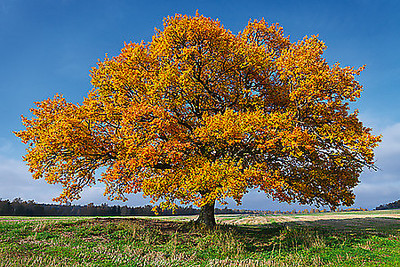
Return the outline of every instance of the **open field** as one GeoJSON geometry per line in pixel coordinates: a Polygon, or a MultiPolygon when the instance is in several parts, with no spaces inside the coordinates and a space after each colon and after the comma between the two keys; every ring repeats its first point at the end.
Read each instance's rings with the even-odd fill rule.
{"type": "Polygon", "coordinates": [[[88,218],[76,217],[0,217],[0,266],[400,266],[400,209],[389,211],[380,211],[332,213],[257,216],[239,215],[217,215],[218,227],[212,231],[199,228],[189,221],[195,217],[181,216],[151,218],[115,217],[88,218]]]}

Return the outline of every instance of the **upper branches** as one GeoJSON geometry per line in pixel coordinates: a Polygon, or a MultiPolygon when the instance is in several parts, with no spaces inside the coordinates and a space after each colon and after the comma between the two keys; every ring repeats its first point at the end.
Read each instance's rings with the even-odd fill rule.
{"type": "Polygon", "coordinates": [[[363,167],[375,167],[373,150],[381,140],[360,122],[356,113],[349,113],[349,102],[359,99],[362,87],[355,79],[362,69],[329,65],[322,56],[326,45],[314,36],[292,44],[277,24],[269,25],[263,20],[250,21],[241,33],[235,34],[224,28],[220,22],[198,15],[193,17],[177,15],[164,20],[164,29],[158,30],[150,43],[126,44],[117,57],[103,59],[91,72],[93,89],[81,105],[69,104],[60,96],[38,103],[33,119],[22,119],[26,129],[16,135],[31,145],[25,158],[36,178],[44,177],[51,183],[62,183],[65,188],[60,200],[77,198],[82,188],[95,182],[94,171],[102,166],[105,170],[100,180],[106,184],[106,192],[111,198],[124,199],[127,194],[141,191],[155,201],[163,200],[170,204],[177,200],[187,203],[191,202],[202,205],[231,197],[239,202],[248,189],[255,187],[282,201],[326,204],[334,207],[342,203],[351,204],[354,198],[353,190],[363,167]]]}

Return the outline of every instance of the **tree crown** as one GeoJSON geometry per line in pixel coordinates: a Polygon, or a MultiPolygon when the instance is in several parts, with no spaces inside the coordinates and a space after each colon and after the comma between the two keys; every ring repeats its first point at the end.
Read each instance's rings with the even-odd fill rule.
{"type": "Polygon", "coordinates": [[[105,193],[111,199],[126,199],[126,194],[142,192],[156,202],[161,201],[163,207],[173,206],[177,199],[184,204],[193,203],[200,206],[217,201],[224,203],[229,196],[239,203],[248,189],[255,188],[280,201],[321,204],[335,207],[341,204],[351,205],[354,199],[353,190],[364,167],[374,168],[374,150],[381,137],[372,135],[370,128],[366,128],[358,118],[358,111],[350,112],[349,103],[359,98],[363,87],[354,79],[364,68],[341,67],[338,63],[330,66],[323,57],[326,45],[315,36],[292,43],[278,24],[269,25],[264,19],[250,21],[243,31],[234,35],[217,21],[197,14],[193,16],[179,15],[165,18],[163,30],[157,30],[151,42],[125,44],[120,54],[112,58],[107,57],[91,70],[93,88],[81,104],[69,103],[59,95],[36,104],[32,119],[23,118],[24,130],[16,133],[29,147],[25,158],[35,179],[43,178],[50,183],[61,183],[65,189],[56,201],[76,200],[83,188],[96,182],[95,169],[106,168],[99,180],[106,185],[105,193]]]}

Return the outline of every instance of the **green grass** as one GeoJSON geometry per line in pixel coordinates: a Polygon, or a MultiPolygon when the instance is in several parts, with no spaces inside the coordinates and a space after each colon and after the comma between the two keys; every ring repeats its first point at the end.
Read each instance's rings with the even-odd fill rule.
{"type": "Polygon", "coordinates": [[[193,223],[152,219],[126,218],[31,218],[2,217],[0,221],[0,266],[400,266],[400,219],[383,218],[329,219],[302,224],[295,222],[279,223],[275,222],[261,226],[245,225],[219,225],[212,231],[197,227],[193,223]]]}

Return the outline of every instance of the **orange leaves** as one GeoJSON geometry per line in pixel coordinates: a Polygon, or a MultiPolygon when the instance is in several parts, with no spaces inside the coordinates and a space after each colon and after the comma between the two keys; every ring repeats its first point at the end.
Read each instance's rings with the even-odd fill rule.
{"type": "Polygon", "coordinates": [[[249,146],[261,153],[267,153],[276,150],[280,150],[281,152],[302,153],[296,149],[298,146],[310,143],[308,139],[308,133],[303,131],[292,124],[293,117],[288,113],[283,113],[277,112],[268,114],[261,110],[242,112],[235,112],[228,109],[225,113],[212,116],[207,115],[203,117],[202,126],[197,128],[194,132],[194,135],[200,142],[208,144],[218,149],[228,149],[233,146],[249,146]]]}
{"type": "Polygon", "coordinates": [[[201,123],[202,126],[195,129],[194,134],[199,140],[200,142],[207,143],[213,143],[214,146],[222,146],[226,145],[229,146],[235,143],[240,143],[242,140],[247,138],[250,133],[254,132],[257,128],[257,120],[263,119],[259,117],[262,113],[260,112],[235,112],[232,110],[228,110],[222,114],[217,114],[213,116],[207,115],[204,116],[201,123]]]}
{"type": "Polygon", "coordinates": [[[94,183],[94,169],[98,168],[102,164],[91,160],[89,155],[96,155],[100,153],[102,148],[97,146],[100,144],[91,136],[90,128],[87,120],[91,117],[86,113],[82,114],[81,107],[73,104],[67,103],[62,96],[57,95],[52,99],[48,99],[37,104],[37,108],[32,110],[35,116],[32,120],[26,119],[22,119],[26,129],[15,134],[29,144],[28,152],[24,159],[29,165],[35,179],[44,177],[48,183],[61,183],[65,187],[63,195],[57,200],[64,201],[76,199],[83,187],[94,183]]]}
{"type": "Polygon", "coordinates": [[[205,158],[199,157],[195,157],[186,161],[184,169],[165,170],[145,180],[143,184],[143,190],[144,194],[154,197],[156,201],[162,198],[167,200],[178,199],[185,203],[194,202],[198,207],[207,203],[212,203],[216,200],[223,202],[226,197],[231,197],[239,201],[242,197],[248,185],[245,177],[241,171],[241,166],[240,162],[235,162],[228,158],[218,160],[214,162],[211,162],[205,158]]]}
{"type": "Polygon", "coordinates": [[[126,43],[119,54],[111,59],[107,57],[91,70],[93,88],[82,104],[73,105],[60,96],[37,103],[37,108],[32,110],[34,119],[21,118],[26,129],[15,134],[29,145],[25,158],[35,179],[44,177],[49,183],[62,183],[64,190],[58,201],[78,198],[83,187],[95,183],[94,171],[100,168],[106,169],[99,180],[107,185],[105,193],[112,199],[125,199],[128,194],[142,192],[155,202],[162,201],[161,207],[174,207],[177,200],[185,204],[192,203],[201,206],[231,197],[239,203],[249,188],[258,188],[279,201],[327,204],[333,207],[342,203],[349,204],[355,198],[352,191],[364,166],[374,168],[374,150],[381,138],[371,134],[371,129],[365,128],[355,113],[349,115],[349,103],[360,97],[362,87],[354,78],[364,69],[342,68],[338,63],[330,66],[322,56],[327,46],[315,36],[292,44],[278,24],[268,25],[264,19],[251,21],[241,33],[235,34],[224,28],[220,22],[197,14],[193,16],[177,15],[165,19],[163,29],[158,30],[150,43],[126,43]]]}
{"type": "Polygon", "coordinates": [[[283,28],[278,26],[280,24],[272,24],[270,27],[263,17],[259,22],[258,20],[250,21],[244,30],[243,33],[239,33],[239,36],[242,36],[246,42],[256,47],[261,47],[265,48],[268,53],[271,53],[275,56],[279,56],[282,51],[290,46],[290,42],[288,37],[284,37],[283,28]]]}

